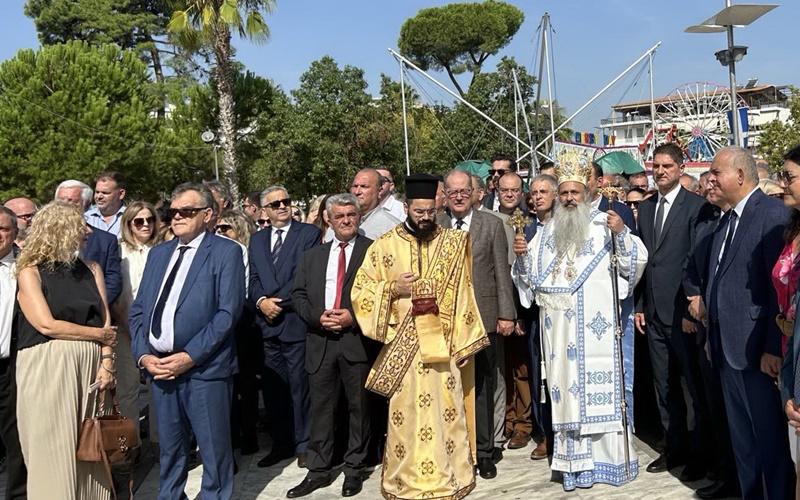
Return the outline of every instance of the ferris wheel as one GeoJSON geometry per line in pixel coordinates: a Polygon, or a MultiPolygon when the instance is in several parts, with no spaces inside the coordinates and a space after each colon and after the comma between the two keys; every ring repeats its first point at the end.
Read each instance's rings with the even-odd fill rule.
{"type": "MultiPolygon", "coordinates": [[[[718,150],[730,144],[729,138],[730,132],[728,113],[730,109],[730,92],[728,87],[708,82],[691,82],[678,87],[656,104],[656,117],[657,143],[674,142],[683,149],[686,160],[697,162],[710,162],[718,150]]],[[[746,103],[739,97],[737,108],[747,107],[746,103]]]]}

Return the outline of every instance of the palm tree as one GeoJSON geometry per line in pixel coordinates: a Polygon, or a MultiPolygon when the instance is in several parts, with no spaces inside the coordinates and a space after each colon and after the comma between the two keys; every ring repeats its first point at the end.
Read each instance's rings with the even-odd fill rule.
{"type": "Polygon", "coordinates": [[[223,152],[224,180],[228,185],[235,200],[239,200],[239,187],[235,145],[236,139],[233,86],[231,35],[233,31],[237,31],[239,36],[257,43],[265,43],[269,38],[270,32],[263,16],[273,11],[275,0],[172,0],[173,13],[167,29],[173,34],[189,49],[195,49],[206,43],[211,46],[215,60],[214,77],[219,97],[219,116],[221,148],[223,152]]]}

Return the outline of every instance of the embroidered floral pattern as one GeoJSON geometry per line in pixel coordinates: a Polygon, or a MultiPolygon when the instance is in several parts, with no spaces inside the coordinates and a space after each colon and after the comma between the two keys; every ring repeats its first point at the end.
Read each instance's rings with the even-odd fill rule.
{"type": "Polygon", "coordinates": [[[432,399],[431,394],[427,393],[424,393],[419,395],[418,400],[418,404],[420,408],[429,408],[431,405],[432,399]]]}
{"type": "Polygon", "coordinates": [[[404,417],[401,411],[394,411],[392,415],[392,421],[395,426],[398,427],[402,426],[402,425],[404,421],[404,417]]]}
{"type": "Polygon", "coordinates": [[[448,407],[444,412],[444,416],[445,422],[450,423],[452,423],[455,419],[457,414],[456,409],[452,407],[448,407]]]}
{"type": "Polygon", "coordinates": [[[418,435],[419,439],[424,443],[432,440],[435,434],[433,428],[427,426],[420,428],[418,435]]]}

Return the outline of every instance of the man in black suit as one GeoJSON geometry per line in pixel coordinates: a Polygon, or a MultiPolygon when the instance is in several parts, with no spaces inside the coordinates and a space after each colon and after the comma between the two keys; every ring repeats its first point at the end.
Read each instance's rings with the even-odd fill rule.
{"type": "MultiPolygon", "coordinates": [[[[606,196],[600,193],[600,188],[604,187],[606,184],[601,166],[593,162],[591,173],[587,183],[589,193],[592,207],[602,212],[608,212],[610,208],[609,200],[606,196]]],[[[611,209],[621,217],[625,225],[636,234],[636,221],[630,208],[620,201],[614,201],[611,207],[611,209]]]]}
{"type": "MultiPolygon", "coordinates": [[[[517,172],[518,168],[516,161],[513,156],[501,153],[494,156],[491,161],[492,168],[489,172],[493,187],[493,190],[486,194],[482,200],[482,205],[490,211],[501,212],[501,205],[500,200],[502,195],[499,190],[500,180],[504,175],[517,172]]],[[[517,202],[520,208],[524,208],[523,196],[517,202]]]]}
{"type": "Polygon", "coordinates": [[[514,332],[516,312],[513,299],[513,285],[508,264],[508,247],[503,221],[484,211],[472,210],[472,184],[470,175],[462,170],[453,170],[445,176],[444,181],[451,217],[444,221],[443,227],[454,228],[468,231],[472,244],[472,263],[473,281],[478,308],[491,345],[476,354],[475,362],[476,450],[478,471],[482,478],[489,479],[496,477],[495,460],[500,457],[495,455],[494,397],[496,385],[497,363],[497,335],[508,336],[514,332]]]}
{"type": "Polygon", "coordinates": [[[699,215],[708,208],[708,203],[701,197],[683,188],[679,181],[683,171],[683,150],[672,142],[657,146],[654,152],[653,175],[659,194],[642,201],[639,206],[639,234],[648,251],[649,257],[644,276],[638,292],[635,320],[638,333],[647,335],[661,421],[666,435],[666,452],[647,467],[648,472],[662,472],[690,461],[680,476],[681,481],[694,481],[704,478],[706,471],[706,459],[703,438],[709,435],[707,413],[704,395],[695,377],[698,373],[696,343],[697,322],[689,314],[687,296],[680,279],[696,237],[699,215]],[[695,428],[690,442],[681,376],[685,378],[692,401],[695,417],[695,428]]]}
{"type": "Polygon", "coordinates": [[[771,280],[771,272],[784,246],[783,233],[789,218],[789,211],[780,200],[768,196],[758,189],[758,179],[755,161],[750,153],[741,147],[729,146],[719,151],[712,162],[709,178],[710,194],[731,207],[721,219],[715,231],[710,253],[704,302],[707,308],[708,346],[713,366],[720,374],[733,447],[743,498],[793,498],[796,476],[790,456],[785,414],[782,410],[779,390],[776,384],[782,361],[781,332],[775,320],[779,311],[776,292],[771,280]]]}
{"type": "Polygon", "coordinates": [[[372,240],[358,234],[360,215],[358,200],[353,194],[337,194],[328,198],[325,206],[335,238],[326,244],[312,248],[304,253],[298,266],[291,299],[299,315],[308,326],[309,334],[306,343],[305,367],[309,378],[311,409],[311,436],[308,448],[308,474],[301,484],[288,491],[287,498],[303,497],[330,483],[334,444],[334,423],[340,388],[344,388],[349,410],[349,435],[344,467],[345,479],[341,495],[348,497],[358,494],[362,488],[362,479],[370,434],[370,422],[365,385],[370,366],[364,344],[365,340],[354,318],[350,296],[356,270],[360,267],[372,240]]]}

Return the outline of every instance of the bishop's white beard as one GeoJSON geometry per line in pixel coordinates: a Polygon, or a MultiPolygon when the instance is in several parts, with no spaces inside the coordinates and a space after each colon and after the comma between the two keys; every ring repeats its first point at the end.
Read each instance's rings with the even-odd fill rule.
{"type": "Polygon", "coordinates": [[[561,254],[574,245],[578,247],[587,239],[589,232],[589,220],[591,205],[587,202],[580,202],[573,208],[567,208],[557,202],[554,208],[554,213],[551,223],[553,227],[553,232],[557,253],[561,254]]]}

